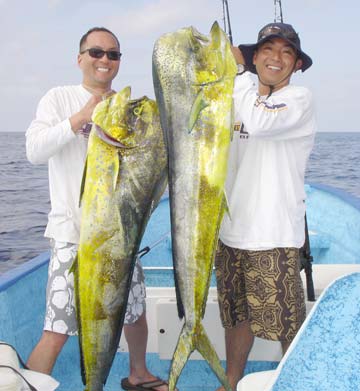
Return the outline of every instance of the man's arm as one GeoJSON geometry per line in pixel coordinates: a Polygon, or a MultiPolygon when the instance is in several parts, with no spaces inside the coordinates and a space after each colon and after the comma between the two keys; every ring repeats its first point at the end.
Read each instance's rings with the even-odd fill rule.
{"type": "Polygon", "coordinates": [[[245,61],[241,52],[239,48],[235,46],[232,46],[231,49],[235,59],[236,63],[239,64],[245,65],[245,61]]]}
{"type": "Polygon", "coordinates": [[[77,113],[76,113],[69,118],[70,124],[71,124],[71,128],[75,134],[86,124],[91,121],[91,117],[94,110],[97,104],[102,100],[101,96],[92,96],[83,108],[77,113]]]}
{"type": "Polygon", "coordinates": [[[287,139],[307,136],[314,133],[315,125],[314,103],[311,92],[307,89],[299,86],[291,91],[287,90],[282,93],[273,95],[267,99],[259,97],[250,76],[247,71],[245,74],[237,77],[235,82],[234,93],[234,113],[235,121],[243,123],[247,132],[253,136],[277,139],[287,139]]]}
{"type": "Polygon", "coordinates": [[[87,123],[91,121],[91,116],[94,108],[101,99],[101,97],[92,96],[82,110],[68,118],[62,118],[61,113],[62,112],[57,99],[55,90],[50,90],[41,100],[38,106],[35,118],[26,132],[26,152],[28,160],[34,164],[40,164],[45,163],[68,143],[76,137],[76,133],[87,123]]]}

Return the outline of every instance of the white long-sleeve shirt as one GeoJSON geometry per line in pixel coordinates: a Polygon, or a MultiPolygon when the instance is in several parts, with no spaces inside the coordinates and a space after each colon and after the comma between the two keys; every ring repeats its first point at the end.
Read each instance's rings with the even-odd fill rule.
{"type": "Polygon", "coordinates": [[[80,229],[80,212],[79,203],[80,189],[87,148],[87,140],[80,134],[76,135],[72,130],[69,119],[72,115],[81,110],[92,95],[80,85],[72,86],[57,87],[50,90],[39,102],[35,118],[26,132],[26,151],[28,160],[34,164],[48,163],[50,199],[51,203],[51,210],[48,216],[48,222],[44,236],[60,241],[75,243],[79,243],[80,229]]]}
{"type": "Polygon", "coordinates": [[[316,127],[314,104],[310,91],[303,87],[289,85],[275,92],[268,98],[259,96],[250,76],[248,72],[236,78],[234,92],[235,133],[230,148],[228,173],[226,187],[229,205],[229,215],[225,214],[220,233],[220,238],[226,245],[236,248],[251,250],[261,250],[279,247],[301,247],[304,242],[304,225],[305,203],[304,179],[306,164],[313,146],[316,127]]]}

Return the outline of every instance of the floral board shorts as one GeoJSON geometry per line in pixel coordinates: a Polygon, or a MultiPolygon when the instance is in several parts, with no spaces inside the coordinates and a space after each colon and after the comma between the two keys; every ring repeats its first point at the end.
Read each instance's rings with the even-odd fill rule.
{"type": "Polygon", "coordinates": [[[304,292],[300,275],[300,267],[299,252],[297,248],[277,248],[269,250],[257,251],[241,250],[227,246],[219,241],[215,262],[218,296],[221,320],[224,328],[232,328],[244,320],[249,320],[251,329],[255,336],[269,340],[284,341],[292,341],[304,320],[306,315],[304,292]]]}
{"type": "MultiPolygon", "coordinates": [[[[51,240],[51,257],[48,270],[48,280],[46,292],[46,311],[44,325],[44,330],[70,335],[77,335],[77,324],[74,293],[74,279],[73,274],[68,272],[71,267],[77,253],[78,245],[70,243],[60,242],[51,240]]],[[[136,322],[146,309],[146,295],[143,270],[139,259],[136,260],[128,301],[124,324],[130,324],[136,322]]]]}

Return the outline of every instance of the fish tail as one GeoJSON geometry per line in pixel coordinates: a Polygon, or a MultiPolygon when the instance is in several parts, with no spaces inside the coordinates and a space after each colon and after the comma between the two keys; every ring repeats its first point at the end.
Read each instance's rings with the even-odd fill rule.
{"type": "Polygon", "coordinates": [[[194,349],[194,337],[192,331],[184,324],[173,356],[170,373],[169,380],[169,391],[174,391],[178,379],[190,355],[194,349]]]}
{"type": "Polygon", "coordinates": [[[222,366],[219,358],[213,346],[210,341],[202,324],[199,322],[198,329],[195,343],[195,347],[200,353],[208,363],[216,375],[217,377],[224,387],[226,391],[233,391],[229,383],[223,367],[222,366]]]}
{"type": "Polygon", "coordinates": [[[228,382],[224,369],[221,364],[220,360],[209,339],[202,324],[200,322],[194,327],[190,327],[185,324],[180,335],[173,358],[169,378],[169,391],[174,391],[178,379],[190,355],[195,349],[199,351],[215,373],[219,380],[225,388],[226,391],[232,391],[230,384],[228,382]]]}

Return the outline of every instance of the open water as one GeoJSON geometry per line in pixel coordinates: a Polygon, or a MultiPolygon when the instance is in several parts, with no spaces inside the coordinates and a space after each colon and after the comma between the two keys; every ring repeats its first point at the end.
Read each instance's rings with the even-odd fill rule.
{"type": "MultiPolygon", "coordinates": [[[[43,237],[50,205],[48,190],[47,165],[34,166],[27,161],[25,153],[25,135],[21,132],[0,132],[0,274],[28,260],[49,249],[48,239],[43,237]]],[[[311,155],[306,176],[306,182],[319,183],[334,186],[360,198],[360,133],[340,132],[336,133],[318,133],[313,151],[311,155]]]]}

